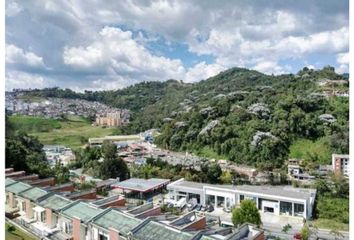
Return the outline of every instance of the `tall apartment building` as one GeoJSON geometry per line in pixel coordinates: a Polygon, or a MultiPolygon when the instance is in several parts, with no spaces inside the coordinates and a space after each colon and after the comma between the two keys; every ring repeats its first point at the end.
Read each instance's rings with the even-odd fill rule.
{"type": "Polygon", "coordinates": [[[116,112],[111,112],[100,115],[96,115],[96,124],[98,125],[112,127],[116,127],[126,125],[128,122],[129,124],[129,113],[128,113],[124,111],[114,111],[116,112]]]}
{"type": "Polygon", "coordinates": [[[339,173],[345,175],[345,176],[349,176],[349,155],[347,154],[332,154],[332,166],[333,170],[335,173],[339,173]]]}

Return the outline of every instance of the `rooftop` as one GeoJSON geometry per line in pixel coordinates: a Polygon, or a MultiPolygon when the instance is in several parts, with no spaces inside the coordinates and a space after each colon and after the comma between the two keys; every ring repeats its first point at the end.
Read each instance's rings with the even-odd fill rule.
{"type": "Polygon", "coordinates": [[[6,178],[5,181],[5,186],[7,186],[16,182],[16,181],[10,178],[6,178]]]}
{"type": "Polygon", "coordinates": [[[186,232],[182,232],[178,230],[173,228],[154,221],[149,221],[148,223],[141,227],[135,230],[133,234],[133,239],[136,240],[164,240],[168,239],[179,240],[185,240],[192,239],[193,235],[190,233],[186,232]]]}
{"type": "Polygon", "coordinates": [[[57,211],[63,208],[67,205],[71,203],[72,203],[72,201],[59,195],[55,194],[53,195],[52,195],[47,198],[46,198],[39,202],[39,206],[40,205],[45,208],[49,208],[54,210],[57,211]]]}
{"type": "Polygon", "coordinates": [[[161,185],[169,183],[170,179],[160,179],[156,178],[146,179],[130,178],[130,179],[120,182],[114,185],[113,187],[123,189],[141,192],[145,192],[151,190],[157,189],[157,188],[161,187],[161,185]]]}
{"type": "Polygon", "coordinates": [[[106,229],[113,228],[117,230],[124,236],[125,236],[135,227],[142,222],[138,219],[127,215],[117,210],[111,209],[110,210],[103,214],[96,217],[93,221],[93,223],[97,225],[106,229]]]}
{"type": "Polygon", "coordinates": [[[72,204],[72,205],[65,207],[61,212],[61,213],[70,218],[74,218],[75,217],[80,219],[81,221],[86,222],[88,221],[95,216],[103,212],[103,210],[84,202],[78,201],[73,203],[72,204]]]}
{"type": "Polygon", "coordinates": [[[20,182],[16,182],[16,183],[6,186],[5,189],[6,191],[11,192],[15,194],[17,194],[30,188],[32,188],[32,186],[28,184],[20,182]]]}
{"type": "Polygon", "coordinates": [[[28,189],[20,193],[20,197],[21,196],[25,198],[29,199],[33,201],[35,201],[40,198],[47,194],[48,194],[48,192],[37,187],[33,187],[33,188],[28,189]]]}

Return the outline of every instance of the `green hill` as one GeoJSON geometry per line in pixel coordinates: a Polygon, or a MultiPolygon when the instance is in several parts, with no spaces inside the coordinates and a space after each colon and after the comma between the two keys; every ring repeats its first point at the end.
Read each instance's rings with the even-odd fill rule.
{"type": "MultiPolygon", "coordinates": [[[[327,152],[348,153],[348,131],[349,107],[348,98],[326,97],[322,95],[322,90],[318,83],[324,79],[347,79],[347,76],[338,75],[334,72],[334,68],[328,66],[321,70],[312,70],[304,68],[295,75],[291,74],[276,76],[263,74],[256,71],[240,68],[232,68],[208,79],[192,84],[186,84],[181,81],[171,80],[164,82],[144,82],[124,89],[113,91],[86,92],[81,94],[75,93],[70,90],[50,89],[31,91],[27,95],[41,97],[62,96],[100,101],[112,106],[131,109],[133,113],[131,122],[129,126],[121,129],[121,133],[134,133],[151,128],[160,128],[162,134],[156,139],[156,143],[162,147],[178,151],[189,151],[212,157],[221,156],[236,162],[255,166],[259,168],[268,169],[282,166],[283,161],[289,157],[290,148],[294,152],[298,151],[298,146],[304,146],[299,141],[316,143],[319,139],[323,148],[327,149],[326,154],[320,156],[321,162],[326,163],[327,152]],[[335,118],[332,123],[319,118],[323,114],[330,114],[335,118]]],[[[320,148],[315,146],[308,148],[305,155],[312,156],[311,148],[318,152],[320,148]]]]}

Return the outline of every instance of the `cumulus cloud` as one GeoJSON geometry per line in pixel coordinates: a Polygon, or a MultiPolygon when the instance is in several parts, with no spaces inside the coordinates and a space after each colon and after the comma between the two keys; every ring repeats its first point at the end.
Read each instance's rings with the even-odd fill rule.
{"type": "Polygon", "coordinates": [[[52,79],[46,78],[40,75],[36,74],[30,74],[25,72],[17,71],[7,71],[5,77],[6,80],[5,85],[5,89],[8,90],[16,89],[21,88],[21,89],[38,88],[42,88],[50,86],[55,83],[52,79]]]}
{"type": "Polygon", "coordinates": [[[60,1],[42,0],[22,1],[6,0],[6,41],[9,48],[6,59],[6,67],[14,71],[21,71],[51,80],[62,87],[108,89],[119,88],[142,81],[157,80],[161,81],[172,78],[193,82],[207,78],[227,68],[236,66],[256,69],[265,73],[277,74],[300,70],[290,68],[287,62],[295,59],[304,66],[313,64],[317,67],[329,64],[321,59],[322,55],[330,55],[335,62],[337,71],[347,71],[348,62],[344,62],[342,54],[349,51],[349,24],[348,1],[323,0],[273,1],[262,0],[250,1],[243,0],[237,1],[158,0],[154,1],[119,1],[109,0],[102,4],[98,1],[89,2],[83,0],[71,1],[60,1]],[[178,46],[162,52],[160,48],[167,48],[171,45],[178,46]],[[187,53],[180,53],[182,46],[186,46],[187,53]],[[315,54],[318,59],[312,59],[315,54]],[[33,70],[42,67],[39,71],[33,70]]]}
{"type": "Polygon", "coordinates": [[[19,64],[32,67],[44,67],[44,65],[43,58],[38,56],[34,53],[33,52],[25,51],[22,49],[12,44],[8,45],[6,45],[6,55],[5,60],[6,58],[6,63],[15,64],[19,64]]]}
{"type": "Polygon", "coordinates": [[[338,61],[339,67],[335,70],[340,73],[348,73],[349,71],[349,52],[345,52],[347,53],[343,53],[337,54],[336,59],[337,63],[338,61]]]}

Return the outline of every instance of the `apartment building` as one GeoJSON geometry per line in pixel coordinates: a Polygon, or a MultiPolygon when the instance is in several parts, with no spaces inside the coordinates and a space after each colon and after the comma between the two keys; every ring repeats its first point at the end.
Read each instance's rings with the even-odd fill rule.
{"type": "Polygon", "coordinates": [[[334,173],[337,173],[342,174],[345,176],[349,177],[349,155],[347,154],[332,154],[332,168],[334,173]]]}

